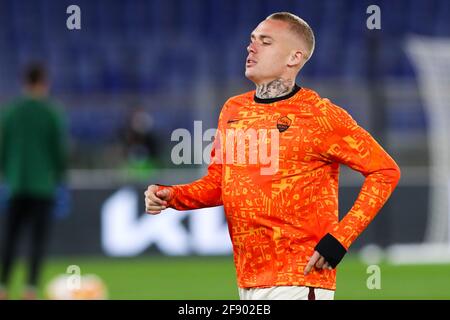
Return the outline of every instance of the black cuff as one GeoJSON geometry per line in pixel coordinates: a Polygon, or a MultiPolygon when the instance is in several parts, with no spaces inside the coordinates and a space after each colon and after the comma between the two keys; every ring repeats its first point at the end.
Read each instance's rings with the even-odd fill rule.
{"type": "Polygon", "coordinates": [[[347,251],[343,245],[335,238],[329,233],[322,238],[316,246],[315,249],[317,251],[324,257],[326,262],[333,268],[335,268],[345,255],[347,251]]]}

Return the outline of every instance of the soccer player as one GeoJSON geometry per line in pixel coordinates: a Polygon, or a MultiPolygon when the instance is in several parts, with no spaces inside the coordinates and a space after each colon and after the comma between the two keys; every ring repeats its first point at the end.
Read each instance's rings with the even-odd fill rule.
{"type": "Polygon", "coordinates": [[[246,63],[245,76],[256,84],[256,90],[230,98],[224,105],[218,120],[218,127],[207,175],[192,183],[172,186],[150,185],[145,193],[146,211],[150,214],[157,214],[168,207],[184,210],[224,205],[233,248],[240,299],[333,299],[336,286],[336,267],[350,246],[368,225],[390,196],[400,179],[400,170],[395,162],[367,131],[360,127],[346,111],[310,89],[299,87],[295,82],[297,75],[314,51],[314,33],[305,21],[289,12],[273,13],[258,25],[251,34],[246,63]],[[340,222],[338,215],[338,180],[340,163],[364,174],[365,181],[353,206],[340,222]],[[273,170],[268,170],[268,162],[244,163],[236,160],[242,154],[227,146],[239,138],[232,130],[251,130],[261,135],[256,149],[246,141],[244,150],[251,156],[275,142],[278,146],[271,151],[277,155],[276,165],[270,164],[273,170]]]}
{"type": "Polygon", "coordinates": [[[27,286],[23,295],[23,299],[36,299],[38,282],[45,251],[48,236],[55,193],[58,185],[63,182],[66,168],[66,130],[60,115],[53,103],[47,96],[50,88],[46,70],[39,64],[34,64],[29,66],[25,72],[24,82],[25,94],[14,101],[3,110],[0,123],[0,171],[9,191],[10,198],[4,229],[3,250],[1,260],[0,287],[0,299],[8,298],[6,287],[9,282],[14,261],[16,257],[18,241],[25,228],[30,227],[31,239],[31,245],[27,286]]]}

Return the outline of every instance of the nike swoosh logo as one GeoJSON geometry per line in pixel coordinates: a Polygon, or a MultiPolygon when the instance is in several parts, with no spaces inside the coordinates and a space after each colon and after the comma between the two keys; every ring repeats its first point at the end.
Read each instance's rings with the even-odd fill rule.
{"type": "Polygon", "coordinates": [[[253,120],[262,118],[259,116],[253,116],[251,117],[240,118],[230,119],[226,122],[228,123],[232,123],[244,120],[253,120]]]}

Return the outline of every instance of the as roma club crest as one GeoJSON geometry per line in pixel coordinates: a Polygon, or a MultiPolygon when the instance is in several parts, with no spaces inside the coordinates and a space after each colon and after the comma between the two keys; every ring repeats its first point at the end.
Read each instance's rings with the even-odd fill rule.
{"type": "Polygon", "coordinates": [[[279,118],[277,122],[277,129],[278,129],[280,133],[286,131],[290,126],[292,121],[286,116],[279,118]]]}

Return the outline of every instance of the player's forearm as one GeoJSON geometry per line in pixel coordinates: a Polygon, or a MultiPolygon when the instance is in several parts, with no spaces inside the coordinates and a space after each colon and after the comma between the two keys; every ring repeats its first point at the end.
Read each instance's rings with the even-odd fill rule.
{"type": "Polygon", "coordinates": [[[342,220],[331,233],[343,246],[347,249],[366,228],[374,218],[389,198],[398,183],[400,176],[400,170],[396,165],[391,168],[386,168],[368,175],[353,206],[346,216],[342,220]]]}
{"type": "Polygon", "coordinates": [[[366,179],[356,200],[354,205],[344,218],[339,222],[335,228],[321,239],[315,248],[330,264],[333,268],[339,263],[351,245],[356,239],[367,227],[377,214],[389,198],[397,185],[400,178],[400,170],[396,163],[389,157],[387,157],[389,165],[380,168],[366,175],[366,179]]]}
{"type": "Polygon", "coordinates": [[[188,184],[169,186],[160,186],[163,188],[169,188],[172,193],[170,200],[168,202],[168,206],[177,210],[189,210],[222,205],[221,188],[221,182],[217,180],[217,177],[209,175],[192,183],[188,184]]]}

